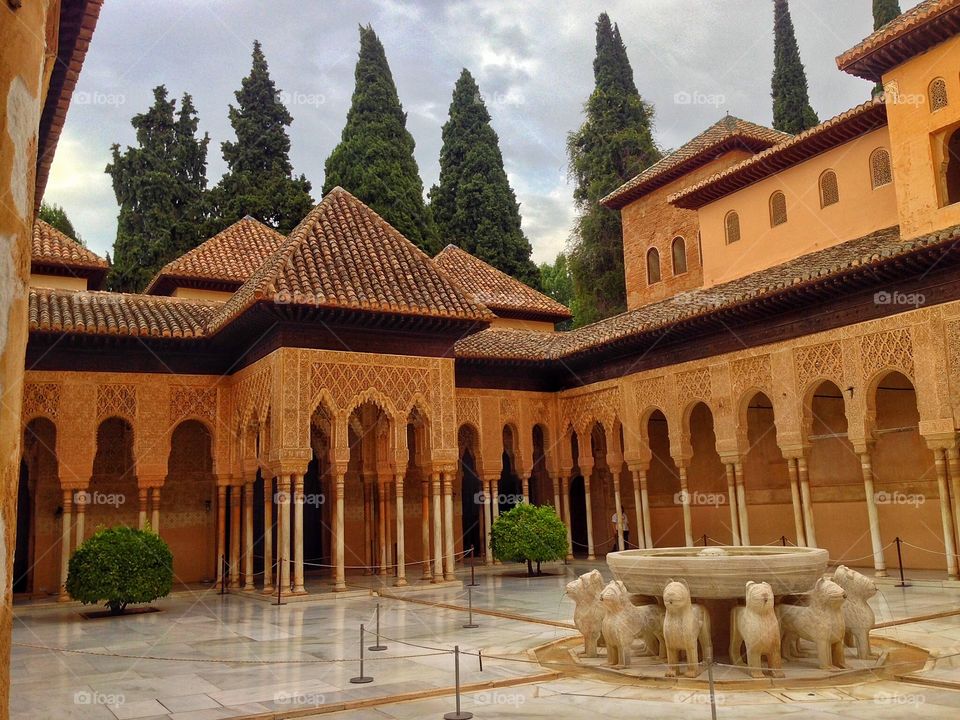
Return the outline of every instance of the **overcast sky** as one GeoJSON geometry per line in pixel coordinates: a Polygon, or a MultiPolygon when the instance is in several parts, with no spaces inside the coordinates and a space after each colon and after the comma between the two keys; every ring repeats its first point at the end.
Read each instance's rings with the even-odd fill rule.
{"type": "MultiPolygon", "coordinates": [[[[269,0],[107,0],[70,109],[46,192],[46,200],[62,204],[88,246],[102,255],[113,247],[118,209],[105,168],[112,143],[129,144],[135,140],[129,118],[149,107],[152,87],[164,83],[174,97],[189,91],[198,107],[201,130],[211,134],[208,177],[212,186],[225,170],[219,143],[233,137],[226,110],[249,67],[253,39],[261,40],[272,74],[295,120],[290,128],[293,166],[311,180],[318,201],[325,160],[339,139],[353,89],[359,24],[371,23],[382,40],[416,144],[416,157],[426,190],[437,180],[439,151],[453,84],[463,66],[476,76],[498,132],[508,174],[520,201],[524,227],[537,261],[552,260],[568,239],[574,212],[566,170],[565,137],[582,122],[582,106],[593,87],[594,21],[604,9],[620,27],[641,95],[655,106],[655,138],[664,150],[676,148],[728,112],[760,124],[771,124],[770,77],[773,63],[772,0],[462,0],[269,0]]],[[[869,98],[871,84],[837,71],[834,57],[868,35],[872,27],[871,0],[791,0],[791,10],[815,108],[822,121],[869,98]]],[[[905,11],[918,0],[900,0],[905,11]]]]}

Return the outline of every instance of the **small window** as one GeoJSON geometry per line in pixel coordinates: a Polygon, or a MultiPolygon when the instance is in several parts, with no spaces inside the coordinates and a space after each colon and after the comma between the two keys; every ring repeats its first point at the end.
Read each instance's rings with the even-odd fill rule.
{"type": "Polygon", "coordinates": [[[682,274],[687,272],[687,265],[685,241],[683,237],[676,237],[672,242],[671,249],[672,253],[673,271],[674,275],[682,274]]]}
{"type": "Polygon", "coordinates": [[[872,187],[875,189],[892,183],[892,174],[890,156],[889,152],[884,148],[877,148],[870,154],[870,166],[872,187]]]}
{"type": "Polygon", "coordinates": [[[770,198],[770,226],[774,227],[787,222],[787,214],[786,199],[784,193],[780,191],[775,191],[770,198]]]}
{"type": "Polygon", "coordinates": [[[738,213],[734,211],[729,211],[725,218],[725,231],[726,243],[729,244],[734,243],[740,240],[740,225],[738,213]]]}
{"type": "Polygon", "coordinates": [[[821,206],[823,208],[839,202],[839,193],[836,173],[831,170],[827,170],[821,175],[819,183],[821,206]]]}
{"type": "Polygon", "coordinates": [[[659,253],[656,248],[650,248],[647,253],[647,274],[648,284],[651,285],[660,281],[661,279],[660,258],[659,253]]]}
{"type": "Polygon", "coordinates": [[[929,103],[931,112],[939,110],[947,106],[948,102],[946,84],[944,78],[936,78],[929,84],[928,91],[929,103]]]}

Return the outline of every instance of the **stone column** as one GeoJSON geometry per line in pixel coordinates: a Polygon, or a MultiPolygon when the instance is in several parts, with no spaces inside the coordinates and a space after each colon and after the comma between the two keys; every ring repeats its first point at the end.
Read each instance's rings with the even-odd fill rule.
{"type": "Polygon", "coordinates": [[[226,492],[227,488],[223,485],[217,485],[217,554],[216,561],[217,565],[216,572],[217,583],[221,588],[225,586],[226,579],[224,576],[224,562],[226,550],[226,502],[227,504],[226,492]]]}
{"type": "Polygon", "coordinates": [[[423,567],[422,579],[432,579],[432,562],[430,538],[430,482],[428,478],[421,481],[421,539],[422,545],[423,567]]]}
{"type": "MultiPolygon", "coordinates": [[[[76,529],[76,538],[75,547],[78,549],[84,540],[85,530],[85,514],[87,503],[75,503],[76,517],[75,521],[76,529]]],[[[88,501],[93,496],[89,493],[87,493],[86,497],[88,501]]]]}
{"type": "Polygon", "coordinates": [[[345,576],[345,559],[344,514],[344,473],[337,469],[335,480],[335,580],[334,592],[346,591],[345,576]]]}
{"type": "MultiPolygon", "coordinates": [[[[866,501],[870,531],[872,550],[874,558],[875,573],[877,577],[887,577],[877,508],[876,506],[871,457],[869,450],[860,453],[861,467],[864,483],[866,501]]],[[[938,476],[942,467],[938,465],[938,476]]],[[[942,463],[942,457],[938,460],[942,463]]]]}
{"type": "Polygon", "coordinates": [[[806,457],[802,455],[797,457],[798,476],[800,485],[801,499],[803,511],[805,535],[806,542],[808,547],[817,547],[814,519],[812,508],[812,499],[810,487],[808,465],[806,457]]]}
{"type": "Polygon", "coordinates": [[[396,530],[397,542],[396,577],[395,586],[407,586],[405,566],[405,539],[404,516],[404,478],[402,474],[398,473],[395,477],[396,499],[396,530]]]}
{"type": "Polygon", "coordinates": [[[632,481],[635,510],[635,533],[636,543],[638,548],[646,548],[646,530],[643,515],[643,508],[641,500],[640,487],[640,477],[641,471],[635,470],[631,470],[632,481]]]}
{"type": "Polygon", "coordinates": [[[279,586],[285,594],[290,591],[290,572],[291,560],[290,556],[291,540],[291,519],[290,515],[291,503],[291,474],[284,473],[278,476],[278,487],[277,498],[278,504],[277,557],[279,562],[277,575],[279,586]]]}
{"type": "Polygon", "coordinates": [[[376,486],[377,492],[377,551],[379,571],[380,576],[387,576],[387,570],[388,554],[386,544],[386,505],[387,501],[385,487],[385,483],[378,478],[376,486]]]}
{"type": "Polygon", "coordinates": [[[595,551],[593,529],[592,504],[591,501],[590,480],[585,473],[584,478],[585,503],[588,547],[588,560],[596,560],[595,551]]]}
{"type": "Polygon", "coordinates": [[[690,496],[688,489],[687,471],[685,465],[679,465],[678,468],[681,491],[680,496],[682,507],[685,541],[686,547],[693,547],[694,543],[693,538],[691,509],[690,496]]]}
{"type": "Polygon", "coordinates": [[[263,549],[264,559],[263,590],[266,594],[272,592],[273,576],[273,493],[273,477],[263,476],[264,494],[264,526],[263,549]]]}
{"type": "Polygon", "coordinates": [[[935,461],[938,483],[939,502],[940,506],[948,573],[948,578],[955,581],[958,577],[958,571],[956,551],[953,535],[953,522],[950,504],[946,473],[945,456],[947,451],[939,448],[934,450],[935,461]]]}
{"type": "Polygon", "coordinates": [[[441,506],[441,485],[440,474],[435,472],[431,475],[432,497],[432,516],[433,536],[434,558],[433,581],[437,584],[443,580],[443,548],[442,529],[441,506]]]}
{"type": "Polygon", "coordinates": [[[806,546],[806,542],[804,528],[800,495],[796,458],[788,457],[787,462],[788,471],[791,490],[791,495],[797,545],[801,547],[806,546]]]}
{"type": "Polygon", "coordinates": [[[161,487],[151,487],[151,529],[155,534],[159,535],[160,523],[160,497],[161,487]]]}
{"type": "Polygon", "coordinates": [[[484,499],[483,507],[484,519],[485,565],[493,565],[492,544],[492,533],[491,529],[492,523],[492,497],[490,489],[492,483],[488,480],[482,480],[484,499]]]}
{"type": "Polygon", "coordinates": [[[949,470],[950,487],[949,488],[952,499],[953,522],[956,533],[955,538],[955,548],[959,547],[960,539],[960,448],[954,447],[947,451],[949,470]]]}
{"type": "Polygon", "coordinates": [[[652,536],[652,527],[650,513],[650,507],[648,491],[648,483],[646,471],[640,471],[640,486],[643,522],[645,544],[647,548],[653,548],[654,544],[652,536]]]}
{"type": "Polygon", "coordinates": [[[254,488],[254,480],[250,479],[245,483],[243,492],[244,528],[244,550],[243,557],[244,591],[254,591],[254,586],[253,568],[254,558],[253,504],[254,488]]]}
{"type": "Polygon", "coordinates": [[[145,531],[147,524],[148,500],[148,489],[141,486],[138,490],[139,513],[138,518],[138,528],[145,531]]]}
{"type": "Polygon", "coordinates": [[[454,517],[452,483],[452,477],[450,472],[443,472],[442,477],[442,482],[444,506],[444,524],[445,540],[444,544],[446,548],[444,560],[444,579],[448,581],[455,580],[455,555],[454,532],[454,517]]]}
{"type": "Polygon", "coordinates": [[[738,546],[742,545],[739,529],[739,522],[737,506],[736,479],[735,465],[731,462],[725,462],[726,477],[732,537],[732,541],[733,545],[738,546]]]}
{"type": "Polygon", "coordinates": [[[292,476],[294,512],[293,538],[294,554],[293,594],[306,594],[304,583],[304,557],[303,534],[304,488],[304,475],[299,473],[292,476]]]}
{"type": "MultiPolygon", "coordinates": [[[[491,526],[499,517],[500,512],[499,501],[499,479],[498,477],[491,480],[491,526]]],[[[494,559],[494,564],[501,564],[501,561],[494,559]]]]}
{"type": "Polygon", "coordinates": [[[393,524],[396,520],[393,517],[393,504],[391,501],[392,489],[390,477],[384,481],[382,486],[385,498],[385,509],[384,513],[385,523],[385,531],[384,542],[386,550],[386,565],[387,575],[393,575],[395,571],[393,555],[393,524]]]}
{"type": "Polygon", "coordinates": [[[746,501],[745,480],[743,470],[743,465],[741,461],[737,461],[734,466],[737,495],[737,499],[739,527],[742,545],[750,546],[751,542],[749,532],[749,522],[747,505],[746,501]]]}
{"type": "Polygon", "coordinates": [[[375,515],[372,495],[373,493],[373,485],[361,477],[361,486],[363,491],[364,507],[363,519],[364,535],[364,561],[366,566],[364,570],[365,575],[373,573],[374,557],[373,542],[374,542],[372,525],[375,515]]]}
{"type": "Polygon", "coordinates": [[[558,518],[562,516],[561,511],[560,488],[559,478],[556,476],[552,476],[551,479],[554,502],[554,508],[558,518]]]}
{"type": "Polygon", "coordinates": [[[240,569],[241,509],[239,494],[239,486],[230,486],[229,495],[230,519],[229,560],[229,587],[234,588],[239,586],[240,569]]]}
{"type": "Polygon", "coordinates": [[[615,512],[616,511],[618,520],[616,530],[618,548],[625,549],[622,510],[620,479],[620,472],[611,471],[614,489],[615,512]]]}
{"type": "Polygon", "coordinates": [[[66,585],[68,574],[71,549],[71,535],[73,531],[72,513],[73,499],[73,490],[62,490],[62,504],[63,508],[62,517],[61,540],[61,561],[60,586],[59,599],[65,601],[69,599],[66,590],[66,585]]]}
{"type": "Polygon", "coordinates": [[[521,477],[523,502],[526,504],[529,504],[529,478],[525,475],[521,477]]]}

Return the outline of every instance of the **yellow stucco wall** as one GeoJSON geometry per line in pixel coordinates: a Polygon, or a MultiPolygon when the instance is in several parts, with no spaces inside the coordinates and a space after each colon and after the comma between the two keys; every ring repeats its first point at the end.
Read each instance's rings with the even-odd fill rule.
{"type": "Polygon", "coordinates": [[[221,301],[224,302],[230,298],[232,293],[228,292],[182,287],[177,287],[172,294],[174,297],[203,300],[221,301]]]}
{"type": "Polygon", "coordinates": [[[889,146],[887,128],[880,128],[698,209],[703,255],[703,286],[708,287],[777,265],[799,256],[856,238],[898,223],[894,186],[899,177],[896,173],[894,183],[873,189],[869,161],[873,149],[889,146]],[[837,174],[840,201],[821,209],[818,178],[829,168],[837,174]],[[778,190],[786,195],[788,221],[771,229],[769,204],[771,195],[778,190]],[[725,217],[730,210],[739,213],[741,240],[727,245],[725,233],[725,217]]]}
{"type": "Polygon", "coordinates": [[[530,320],[496,317],[491,324],[493,327],[506,328],[514,328],[531,330],[543,332],[555,332],[555,327],[554,323],[530,320]]]}
{"type": "Polygon", "coordinates": [[[60,289],[76,291],[88,290],[88,282],[86,278],[43,274],[31,273],[29,280],[30,287],[53,289],[60,289]]]}

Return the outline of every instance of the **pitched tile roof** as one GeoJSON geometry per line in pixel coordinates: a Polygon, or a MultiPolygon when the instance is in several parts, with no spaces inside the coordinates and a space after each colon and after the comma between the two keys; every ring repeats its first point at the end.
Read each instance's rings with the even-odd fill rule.
{"type": "Polygon", "coordinates": [[[737,149],[758,152],[788,139],[792,136],[733,116],[727,115],[685,144],[619,187],[601,200],[602,205],[617,209],[650,192],[713,160],[722,153],[737,149]]]}
{"type": "Polygon", "coordinates": [[[151,281],[144,292],[148,294],[169,294],[178,286],[186,284],[208,283],[220,286],[227,290],[234,290],[251,277],[264,261],[279,249],[286,239],[283,235],[248,215],[231,225],[192,250],[164,266],[151,281]]]}
{"type": "Polygon", "coordinates": [[[65,268],[78,268],[87,269],[91,268],[104,269],[109,267],[107,261],[94,253],[73,239],[42,220],[38,219],[34,221],[31,250],[31,261],[33,265],[54,266],[61,266],[65,268]]]}
{"type": "Polygon", "coordinates": [[[105,292],[75,291],[31,288],[29,295],[29,328],[31,332],[54,332],[159,338],[195,338],[203,336],[205,326],[221,303],[215,303],[175,298],[105,292]]]}
{"type": "Polygon", "coordinates": [[[887,125],[886,108],[882,97],[865,102],[718,173],[671,195],[668,201],[682,208],[695,209],[828,150],[843,144],[854,138],[887,125]]]}
{"type": "Polygon", "coordinates": [[[680,293],[668,299],[567,332],[545,334],[526,330],[489,328],[462,339],[455,344],[457,358],[516,360],[540,362],[564,359],[599,347],[664,329],[676,323],[729,310],[739,305],[790,291],[794,287],[836,278],[852,271],[866,268],[937,245],[954,245],[960,237],[960,225],[910,240],[902,240],[897,227],[888,228],[790,261],[714,287],[680,293]]]}
{"type": "Polygon", "coordinates": [[[521,282],[456,246],[450,244],[434,257],[433,263],[496,314],[505,317],[525,317],[533,319],[542,319],[555,322],[568,319],[573,316],[567,307],[521,282]]]}
{"type": "Polygon", "coordinates": [[[314,307],[488,322],[494,315],[435,267],[430,258],[375,212],[342,188],[336,186],[301,222],[284,243],[225,304],[211,324],[213,333],[259,300],[314,307]]]}
{"type": "Polygon", "coordinates": [[[957,34],[960,30],[960,0],[925,0],[913,8],[903,13],[853,47],[836,58],[837,65],[841,70],[874,82],[879,81],[883,73],[957,34]]]}

